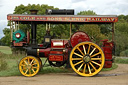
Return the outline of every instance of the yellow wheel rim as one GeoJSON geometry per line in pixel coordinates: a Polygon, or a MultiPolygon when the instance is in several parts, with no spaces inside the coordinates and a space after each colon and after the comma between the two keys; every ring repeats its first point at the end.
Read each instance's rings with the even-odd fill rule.
{"type": "Polygon", "coordinates": [[[42,67],[42,61],[38,56],[37,58],[40,64],[40,71],[42,67]]]}
{"type": "Polygon", "coordinates": [[[28,57],[24,57],[23,60],[22,58],[19,64],[19,70],[22,75],[29,77],[34,76],[38,73],[40,68],[40,64],[37,58],[32,56],[26,56],[28,57]]]}
{"type": "Polygon", "coordinates": [[[94,43],[90,42],[84,42],[77,44],[72,50],[70,54],[70,64],[74,71],[78,74],[82,76],[93,76],[99,73],[103,67],[104,65],[105,60],[103,51],[102,50],[99,46],[94,43]]]}

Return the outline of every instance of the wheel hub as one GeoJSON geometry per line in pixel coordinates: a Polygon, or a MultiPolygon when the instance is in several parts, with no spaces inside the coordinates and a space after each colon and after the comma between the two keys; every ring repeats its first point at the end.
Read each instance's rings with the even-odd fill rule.
{"type": "Polygon", "coordinates": [[[83,61],[86,63],[90,62],[91,59],[89,55],[88,54],[83,57],[83,61]]]}
{"type": "Polygon", "coordinates": [[[33,66],[30,64],[28,64],[27,67],[29,69],[33,66]]]}

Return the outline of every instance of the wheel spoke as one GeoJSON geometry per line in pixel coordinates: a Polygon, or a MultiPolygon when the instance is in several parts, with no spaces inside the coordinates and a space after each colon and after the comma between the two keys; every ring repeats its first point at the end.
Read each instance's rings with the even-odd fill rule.
{"type": "Polygon", "coordinates": [[[103,60],[100,58],[91,58],[91,60],[103,60]]]}
{"type": "Polygon", "coordinates": [[[83,62],[81,65],[77,70],[78,72],[80,70],[83,65],[83,62]]]}
{"type": "Polygon", "coordinates": [[[24,60],[25,64],[27,65],[29,64],[25,61],[27,60],[24,60]]]}
{"type": "Polygon", "coordinates": [[[96,49],[95,47],[90,54],[90,57],[96,49]]]}
{"type": "Polygon", "coordinates": [[[90,57],[93,57],[97,55],[101,54],[101,52],[99,52],[95,54],[90,57]]]}
{"type": "Polygon", "coordinates": [[[93,63],[99,66],[100,66],[102,65],[94,61],[90,61],[93,63]]]}
{"type": "Polygon", "coordinates": [[[28,56],[27,60],[28,58],[28,64],[30,64],[30,60],[28,56]]]}
{"type": "Polygon", "coordinates": [[[78,46],[77,48],[82,55],[84,56],[84,54],[79,48],[78,46]]]}
{"type": "Polygon", "coordinates": [[[83,47],[85,56],[86,54],[86,50],[84,44],[83,47]]]}
{"type": "Polygon", "coordinates": [[[83,58],[83,56],[79,54],[74,52],[74,54],[82,58],[83,58]]]}
{"type": "Polygon", "coordinates": [[[25,72],[26,75],[28,71],[28,68],[25,72]]]}
{"type": "Polygon", "coordinates": [[[82,60],[82,58],[72,58],[72,60],[82,60]]]}
{"type": "Polygon", "coordinates": [[[85,63],[83,73],[85,73],[86,69],[86,65],[85,63]]]}
{"type": "Polygon", "coordinates": [[[32,64],[34,60],[35,59],[33,59],[30,64],[32,64]]]}
{"type": "Polygon", "coordinates": [[[89,45],[87,54],[88,53],[89,54],[90,49],[91,45],[90,43],[89,45]]]}
{"type": "Polygon", "coordinates": [[[32,68],[33,73],[35,73],[34,69],[32,68]]]}
{"type": "Polygon", "coordinates": [[[38,63],[35,63],[31,65],[36,65],[38,63]]]}
{"type": "Polygon", "coordinates": [[[82,61],[75,63],[74,66],[75,66],[83,62],[84,61],[82,61]]]}
{"type": "Polygon", "coordinates": [[[31,74],[31,69],[29,69],[29,74],[31,74]]]}
{"type": "Polygon", "coordinates": [[[95,71],[96,71],[96,69],[92,63],[90,62],[89,64],[92,66],[95,71]]]}
{"type": "Polygon", "coordinates": [[[88,65],[89,74],[91,74],[91,70],[89,64],[88,65]]]}
{"type": "Polygon", "coordinates": [[[22,64],[21,64],[20,66],[27,66],[22,64]]]}
{"type": "Polygon", "coordinates": [[[40,67],[33,67],[31,68],[36,68],[36,69],[40,67]]]}

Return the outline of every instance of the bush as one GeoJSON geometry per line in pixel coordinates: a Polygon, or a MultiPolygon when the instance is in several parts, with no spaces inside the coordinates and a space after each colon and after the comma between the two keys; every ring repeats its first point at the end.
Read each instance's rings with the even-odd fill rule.
{"type": "Polygon", "coordinates": [[[126,50],[121,52],[120,55],[121,56],[128,56],[128,49],[126,50]]]}

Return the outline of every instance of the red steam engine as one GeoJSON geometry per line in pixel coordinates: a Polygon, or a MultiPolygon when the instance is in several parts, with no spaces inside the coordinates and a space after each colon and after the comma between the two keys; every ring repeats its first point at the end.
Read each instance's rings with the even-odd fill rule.
{"type": "Polygon", "coordinates": [[[35,15],[37,14],[37,10],[31,10],[31,14],[30,15],[18,14],[9,14],[8,13],[7,18],[10,22],[11,26],[10,25],[11,35],[11,39],[12,47],[18,48],[21,47],[25,49],[26,49],[27,56],[21,59],[19,63],[19,71],[20,71],[22,75],[30,77],[35,75],[38,73],[42,66],[42,62],[41,57],[45,57],[48,61],[50,65],[58,67],[62,66],[65,64],[70,65],[73,70],[78,74],[82,76],[93,76],[97,74],[101,71],[102,68],[111,68],[112,64],[112,53],[114,50],[114,23],[118,21],[117,15],[74,15],[74,10],[47,10],[46,13],[48,15],[35,15]],[[104,46],[100,47],[91,41],[90,37],[84,32],[80,31],[78,31],[71,35],[72,24],[111,24],[112,26],[112,41],[108,43],[108,40],[102,40],[104,46]],[[52,39],[52,37],[50,34],[50,24],[70,24],[70,39],[52,39]],[[41,44],[37,44],[36,38],[37,26],[39,24],[46,24],[46,34],[44,37],[44,42],[41,44]],[[30,34],[28,30],[26,34],[21,30],[19,30],[19,24],[27,24],[31,26],[31,32],[30,34]],[[31,33],[31,37],[30,39],[30,35],[31,33]],[[15,30],[14,32],[12,31],[15,30]]]}

